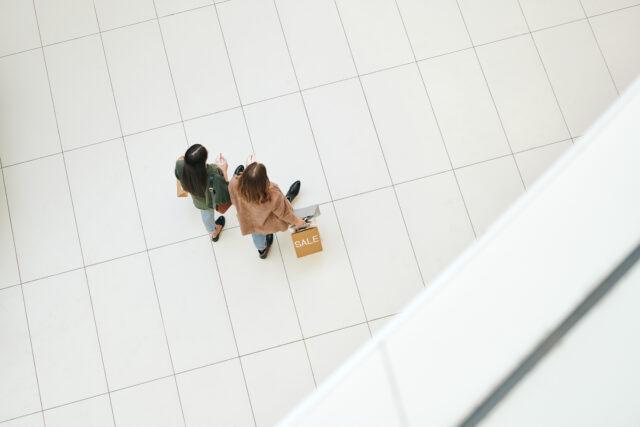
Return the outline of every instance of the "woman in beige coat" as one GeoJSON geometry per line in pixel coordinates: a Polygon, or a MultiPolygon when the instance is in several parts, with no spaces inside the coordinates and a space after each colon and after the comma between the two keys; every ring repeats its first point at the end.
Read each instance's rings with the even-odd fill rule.
{"type": "Polygon", "coordinates": [[[303,226],[306,222],[294,214],[291,202],[297,195],[300,189],[300,181],[295,181],[285,196],[276,184],[269,181],[266,168],[262,163],[254,162],[247,166],[243,172],[233,177],[228,187],[232,202],[236,209],[242,235],[251,234],[255,245],[258,250],[260,259],[266,259],[273,241],[273,233],[284,231],[290,226],[303,226]]]}

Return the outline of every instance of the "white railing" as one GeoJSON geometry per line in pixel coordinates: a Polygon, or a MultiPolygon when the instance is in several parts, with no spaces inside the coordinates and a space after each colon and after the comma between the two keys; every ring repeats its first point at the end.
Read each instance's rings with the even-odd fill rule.
{"type": "MultiPolygon", "coordinates": [[[[637,245],[640,237],[640,82],[636,82],[561,159],[474,244],[374,339],[355,354],[309,397],[282,421],[281,426],[448,426],[462,424],[566,318],[637,245]]],[[[554,348],[482,421],[490,425],[525,425],[527,400],[540,395],[539,384],[523,395],[545,362],[557,354],[554,348]]],[[[598,409],[597,394],[578,393],[585,416],[598,409]]],[[[584,386],[568,377],[558,377],[561,384],[547,386],[568,392],[584,386]]],[[[624,409],[639,395],[636,388],[623,395],[616,393],[614,397],[624,409]]],[[[640,366],[626,366],[629,384],[620,376],[622,390],[640,375],[640,366]]],[[[570,360],[561,359],[566,365],[555,366],[555,373],[570,372],[570,360]]],[[[613,333],[611,324],[599,323],[601,334],[613,333]]],[[[640,311],[636,309],[629,319],[640,326],[640,311]]],[[[636,410],[634,419],[626,419],[640,425],[640,411],[636,410]]],[[[608,366],[595,365],[596,370],[612,369],[608,366]]],[[[591,345],[600,343],[595,335],[591,345]]]]}

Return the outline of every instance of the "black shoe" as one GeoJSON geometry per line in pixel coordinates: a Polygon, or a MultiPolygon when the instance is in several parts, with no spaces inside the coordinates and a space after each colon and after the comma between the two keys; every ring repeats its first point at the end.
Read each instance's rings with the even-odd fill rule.
{"type": "Polygon", "coordinates": [[[260,259],[266,259],[273,243],[273,234],[268,234],[266,237],[267,245],[265,249],[263,250],[258,250],[260,259]]]}
{"type": "Polygon", "coordinates": [[[293,183],[290,187],[285,197],[289,200],[290,204],[296,197],[299,193],[300,192],[301,182],[298,180],[293,183]]]}
{"type": "Polygon", "coordinates": [[[222,226],[221,227],[220,231],[216,237],[212,237],[211,239],[213,242],[217,242],[218,241],[223,228],[224,228],[226,221],[224,216],[220,216],[216,219],[215,224],[222,226]]]}
{"type": "Polygon", "coordinates": [[[242,165],[240,165],[235,169],[234,174],[234,175],[238,175],[242,174],[244,170],[244,166],[242,165]]]}

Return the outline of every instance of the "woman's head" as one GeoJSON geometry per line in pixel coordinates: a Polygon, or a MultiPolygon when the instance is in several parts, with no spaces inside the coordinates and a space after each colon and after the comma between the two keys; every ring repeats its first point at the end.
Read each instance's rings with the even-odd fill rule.
{"type": "Polygon", "coordinates": [[[267,173],[266,167],[263,164],[255,162],[247,166],[242,174],[239,178],[239,183],[238,187],[241,197],[245,200],[251,203],[261,204],[270,201],[270,195],[269,191],[270,183],[267,173]]]}
{"type": "Polygon", "coordinates": [[[181,183],[185,190],[192,194],[200,197],[204,197],[207,187],[207,172],[206,163],[208,155],[206,148],[199,144],[194,144],[186,150],[184,157],[184,165],[181,183]]]}

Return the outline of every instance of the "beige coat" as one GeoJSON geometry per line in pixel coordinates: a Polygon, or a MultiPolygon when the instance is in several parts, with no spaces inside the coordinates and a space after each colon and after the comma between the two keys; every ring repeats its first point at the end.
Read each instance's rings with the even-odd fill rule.
{"type": "Polygon", "coordinates": [[[294,224],[297,218],[293,212],[293,208],[276,184],[272,183],[270,185],[271,201],[260,204],[254,204],[243,200],[239,193],[238,184],[238,178],[234,176],[228,186],[229,192],[233,205],[236,209],[242,235],[253,234],[268,234],[287,230],[288,226],[294,224]]]}

